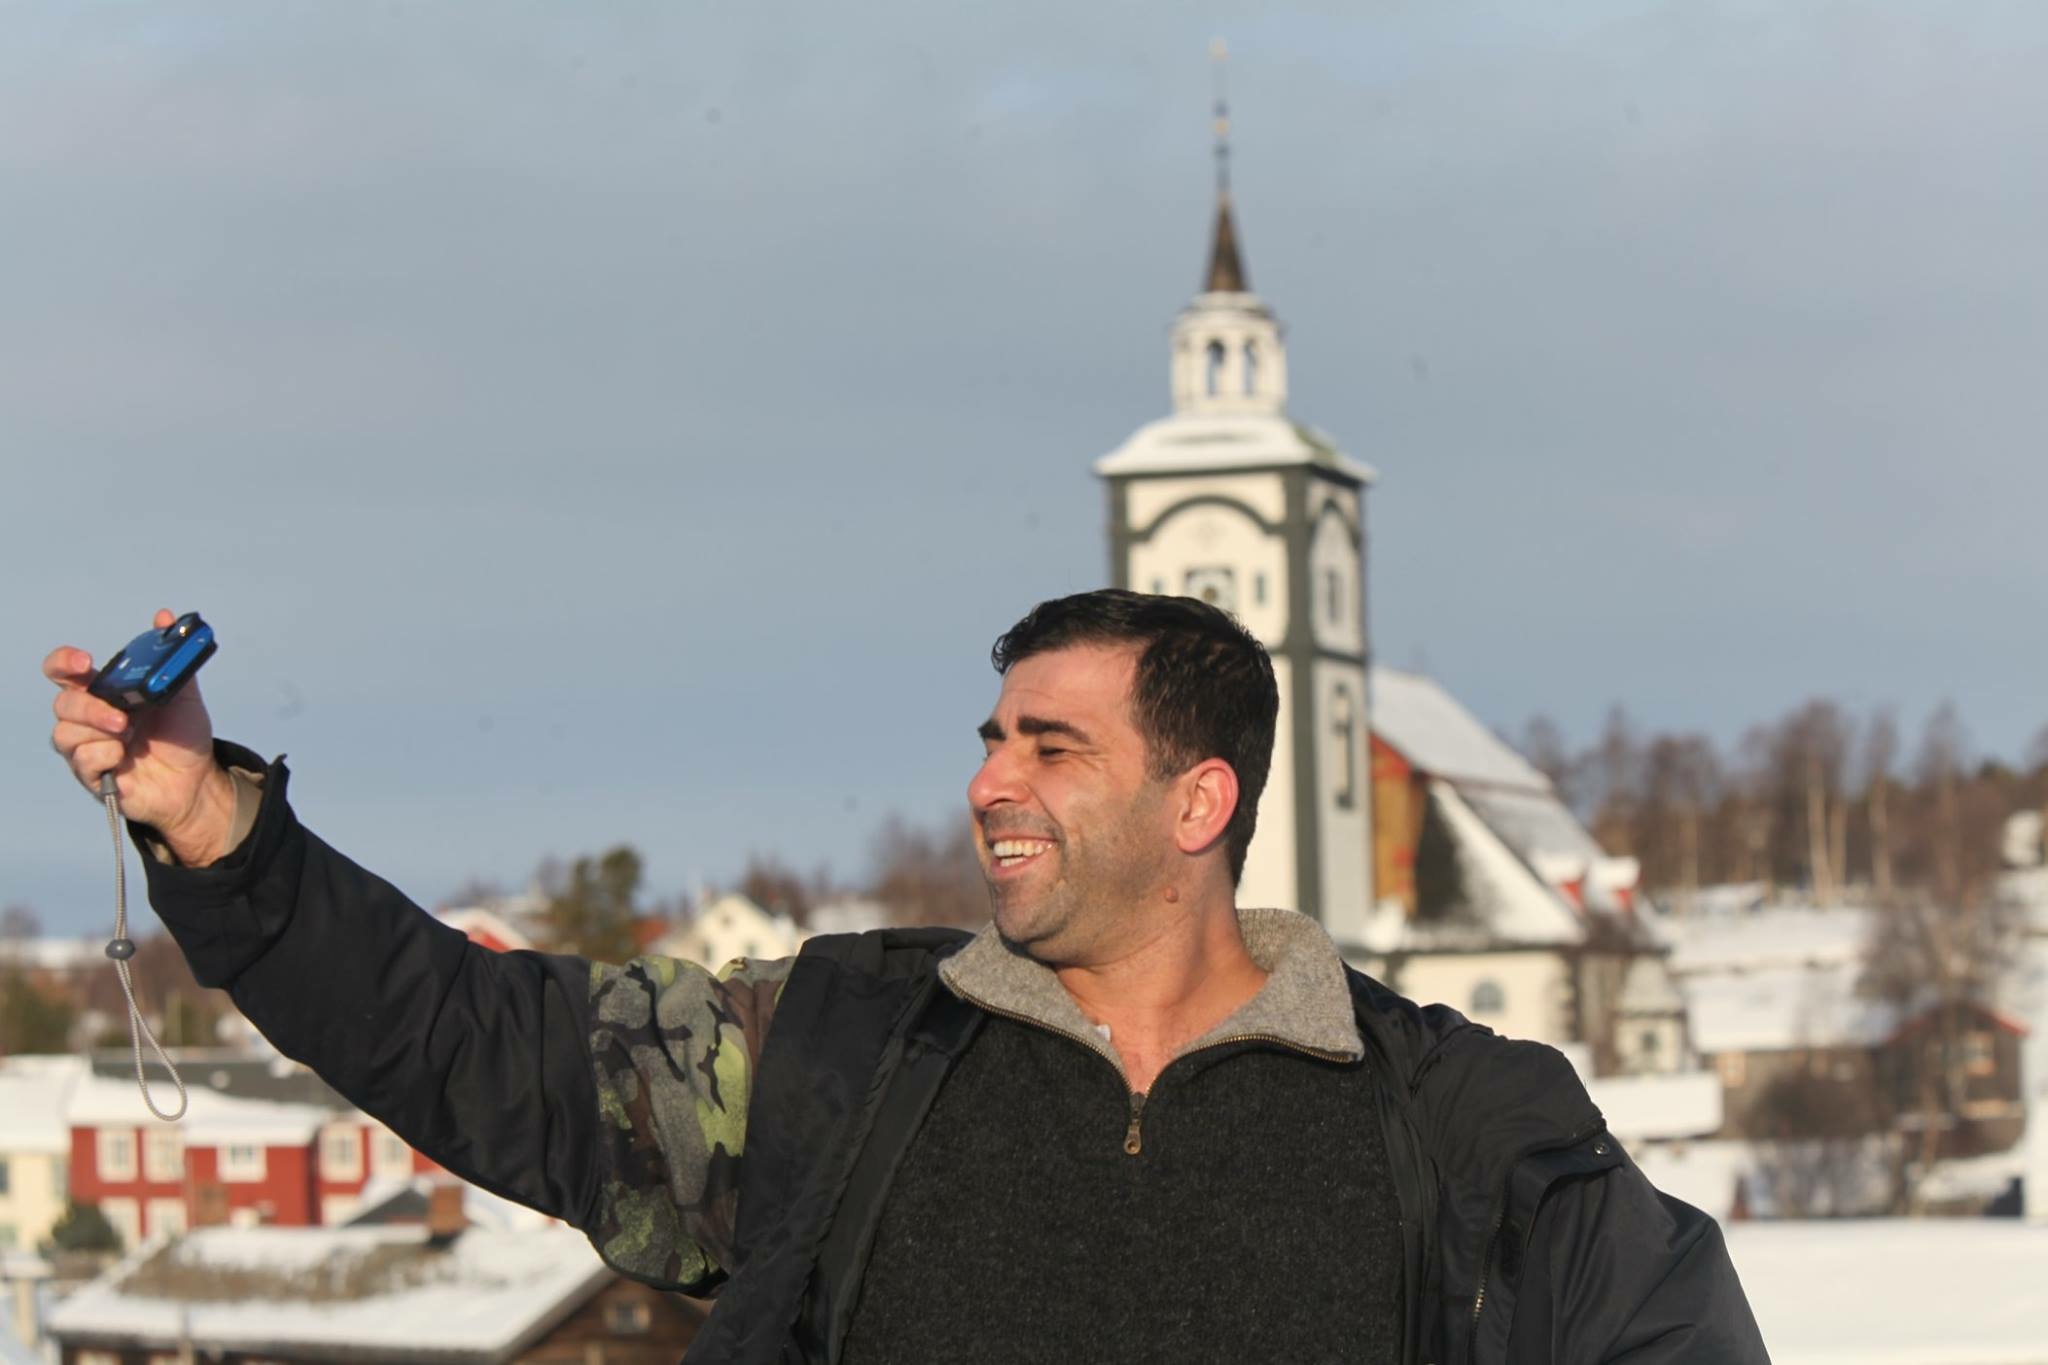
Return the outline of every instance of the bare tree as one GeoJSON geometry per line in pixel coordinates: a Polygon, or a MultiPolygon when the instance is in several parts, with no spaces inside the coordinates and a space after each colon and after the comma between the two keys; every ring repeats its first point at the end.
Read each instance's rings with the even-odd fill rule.
{"type": "Polygon", "coordinates": [[[1606,850],[1620,854],[1632,854],[1635,818],[1641,797],[1642,752],[1625,708],[1617,703],[1607,713],[1600,739],[1588,759],[1594,792],[1595,813],[1592,832],[1606,850]]]}
{"type": "Polygon", "coordinates": [[[1968,771],[1968,740],[1953,706],[1945,703],[1928,719],[1916,757],[1906,867],[1918,873],[1911,886],[1899,889],[1879,921],[1867,954],[1862,983],[1865,992],[1894,1003],[1901,1016],[1933,1019],[1932,1036],[1914,1050],[1903,1083],[1912,1090],[1922,1128],[1906,1203],[1910,1212],[1923,1211],[1919,1188],[1937,1159],[1944,1123],[1961,1116],[1966,1082],[1961,1034],[1967,1005],[1993,1005],[2019,927],[2017,909],[1998,895],[1998,831],[2017,783],[2010,771],[1988,766],[1973,777],[1968,771]]]}
{"type": "Polygon", "coordinates": [[[741,894],[771,913],[786,914],[800,925],[806,924],[813,906],[814,882],[807,880],[773,854],[750,854],[737,889],[741,894]]]}
{"type": "Polygon", "coordinates": [[[1517,748],[1523,756],[1549,780],[1561,800],[1569,807],[1580,809],[1582,763],[1571,754],[1562,731],[1552,719],[1545,715],[1535,715],[1525,722],[1517,748]]]}
{"type": "Polygon", "coordinates": [[[442,899],[441,906],[446,909],[467,908],[487,905],[504,897],[504,890],[501,884],[489,878],[472,876],[457,886],[442,899]]]}
{"type": "Polygon", "coordinates": [[[38,938],[41,933],[40,918],[27,905],[11,904],[0,910],[0,940],[24,941],[38,938]]]}
{"type": "Polygon", "coordinates": [[[1880,906],[1888,904],[1894,893],[1890,799],[1893,782],[1892,770],[1897,758],[1898,736],[1896,719],[1888,708],[1878,712],[1865,727],[1862,762],[1866,814],[1870,837],[1870,867],[1874,896],[1880,906]]]}
{"type": "Polygon", "coordinates": [[[877,838],[873,873],[868,895],[888,908],[895,922],[908,925],[976,926],[988,920],[988,895],[971,830],[964,818],[932,830],[915,827],[893,814],[885,822],[877,838]]]}

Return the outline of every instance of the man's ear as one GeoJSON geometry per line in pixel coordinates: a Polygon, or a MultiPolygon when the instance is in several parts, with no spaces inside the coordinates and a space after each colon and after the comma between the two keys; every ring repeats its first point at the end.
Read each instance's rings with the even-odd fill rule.
{"type": "Polygon", "coordinates": [[[1236,809],[1240,793],[1236,774],[1229,764],[1219,757],[1202,761],[1183,775],[1177,784],[1180,796],[1175,824],[1176,845],[1184,854],[1199,854],[1222,838],[1236,809]]]}

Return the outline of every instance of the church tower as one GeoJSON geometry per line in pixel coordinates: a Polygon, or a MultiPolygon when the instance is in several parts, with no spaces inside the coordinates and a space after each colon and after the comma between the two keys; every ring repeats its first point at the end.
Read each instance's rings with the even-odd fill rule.
{"type": "Polygon", "coordinates": [[[1171,415],[1148,424],[1094,466],[1110,492],[1111,575],[1117,587],[1198,597],[1232,612],[1271,652],[1280,697],[1275,752],[1239,890],[1240,905],[1291,907],[1319,919],[1342,947],[1360,942],[1372,895],[1364,559],[1364,493],[1374,471],[1339,451],[1327,436],[1288,417],[1286,357],[1282,329],[1270,309],[1251,290],[1235,226],[1229,182],[1226,107],[1219,95],[1216,112],[1217,200],[1205,286],[1173,324],[1170,345],[1171,415]]]}

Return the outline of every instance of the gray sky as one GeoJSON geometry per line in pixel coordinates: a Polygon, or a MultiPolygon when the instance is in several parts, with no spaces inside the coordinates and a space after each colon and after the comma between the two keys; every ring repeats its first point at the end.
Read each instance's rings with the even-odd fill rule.
{"type": "Polygon", "coordinates": [[[294,758],[296,804],[316,830],[429,901],[473,873],[518,882],[541,856],[637,843],[659,891],[735,874],[751,848],[855,874],[886,811],[928,820],[959,810],[995,685],[987,647],[1031,602],[1105,580],[1104,499],[1088,462],[1165,408],[1165,326],[1198,285],[1208,223],[1207,40],[1230,40],[1240,226],[1253,283],[1289,324],[1294,409],[1382,473],[1371,499],[1371,614],[1380,659],[1431,670],[1495,725],[1545,710],[1583,739],[1617,698],[1646,723],[1728,736],[1815,693],[1898,707],[1909,728],[1952,697],[1982,749],[2017,757],[2043,722],[2048,300],[2047,13],[2035,4],[1101,5],[46,4],[0,3],[0,569],[16,643],[0,681],[0,892],[68,931],[107,919],[106,836],[49,754],[40,655],[57,641],[110,651],[160,604],[206,611],[224,642],[205,683],[223,733],[294,758]]]}

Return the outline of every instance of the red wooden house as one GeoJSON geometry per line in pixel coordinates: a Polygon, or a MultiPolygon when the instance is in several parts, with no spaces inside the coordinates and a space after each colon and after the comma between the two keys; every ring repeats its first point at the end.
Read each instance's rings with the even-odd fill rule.
{"type": "MultiPolygon", "coordinates": [[[[95,1204],[129,1245],[191,1226],[219,1223],[309,1225],[321,1222],[315,1165],[318,1135],[331,1116],[316,1106],[237,1099],[193,1085],[187,1115],[174,1125],[150,1115],[135,1084],[96,1075],[83,1078],[71,1097],[67,1119],[71,1135],[70,1195],[77,1202],[95,1204]]],[[[170,1098],[166,1087],[158,1088],[159,1104],[170,1098]]]]}

